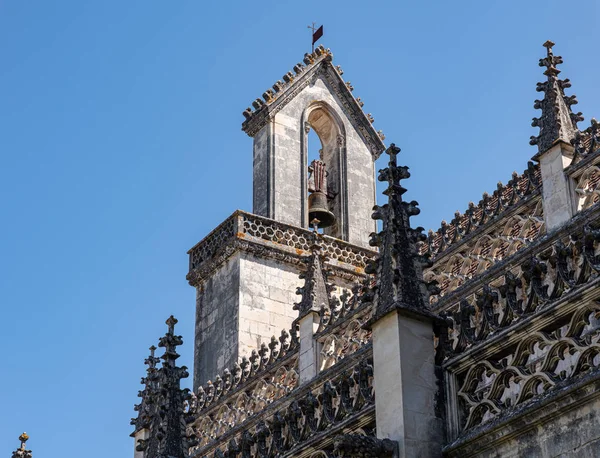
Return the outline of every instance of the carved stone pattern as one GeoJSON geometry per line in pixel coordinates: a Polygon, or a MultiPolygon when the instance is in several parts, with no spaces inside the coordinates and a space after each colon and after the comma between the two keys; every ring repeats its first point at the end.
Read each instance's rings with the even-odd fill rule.
{"type": "Polygon", "coordinates": [[[567,239],[559,239],[548,249],[526,260],[519,266],[506,269],[503,274],[481,288],[473,294],[465,295],[459,302],[440,313],[448,321],[448,341],[437,350],[443,351],[446,359],[455,356],[476,345],[481,345],[494,334],[515,324],[538,310],[548,306],[568,292],[585,288],[586,284],[600,275],[600,230],[586,225],[582,230],[575,232],[567,239]]]}
{"type": "Polygon", "coordinates": [[[397,442],[389,439],[379,439],[375,437],[367,436],[359,434],[345,434],[337,436],[334,440],[334,450],[335,456],[342,458],[393,458],[398,447],[397,442]]]}
{"type": "MultiPolygon", "coordinates": [[[[428,238],[420,247],[420,254],[429,253],[433,260],[442,255],[447,249],[473,234],[483,234],[486,228],[496,222],[501,215],[517,207],[523,200],[541,192],[541,174],[539,165],[529,162],[527,170],[521,175],[515,173],[506,185],[499,183],[496,190],[491,195],[484,193],[478,204],[470,203],[468,209],[462,214],[457,212],[454,219],[449,223],[442,221],[441,227],[435,232],[430,231],[428,238]]],[[[527,213],[519,212],[523,217],[527,217],[527,213]]],[[[531,216],[541,217],[541,208],[539,214],[531,216]]]]}
{"type": "MultiPolygon", "coordinates": [[[[301,264],[303,255],[307,255],[310,249],[311,232],[307,229],[298,228],[244,212],[237,211],[218,227],[189,251],[190,261],[190,270],[186,278],[194,286],[209,275],[238,250],[249,252],[256,256],[279,261],[294,265],[301,264]],[[243,220],[238,229],[239,233],[235,233],[235,221],[239,216],[243,220]],[[272,242],[263,246],[260,241],[272,242]]],[[[322,248],[329,261],[327,268],[332,270],[334,276],[354,281],[362,276],[362,270],[375,253],[370,251],[328,236],[322,236],[322,248]]]]}
{"type": "Polygon", "coordinates": [[[588,167],[583,174],[575,179],[575,190],[577,197],[577,210],[580,211],[589,208],[600,200],[600,167],[597,165],[593,165],[588,167]]]}
{"type": "Polygon", "coordinates": [[[573,378],[600,367],[600,305],[594,304],[583,307],[573,315],[569,324],[548,333],[537,332],[527,335],[509,355],[498,361],[488,360],[477,362],[466,373],[458,391],[458,395],[461,405],[462,422],[464,431],[483,424],[497,417],[510,408],[527,403],[567,384],[573,378]]]}
{"type": "Polygon", "coordinates": [[[571,143],[574,148],[574,155],[572,164],[576,164],[584,158],[600,151],[600,124],[596,119],[592,118],[590,127],[582,131],[577,131],[571,143]]]}
{"type": "MultiPolygon", "coordinates": [[[[254,414],[259,418],[247,417],[243,423],[254,420],[251,424],[234,434],[227,434],[231,427],[223,428],[215,417],[199,416],[195,428],[196,433],[200,438],[200,444],[191,451],[194,456],[244,458],[272,458],[286,454],[313,436],[353,417],[358,417],[366,409],[372,406],[374,401],[372,360],[367,359],[313,388],[298,399],[291,397],[274,411],[260,411],[254,414]]],[[[226,416],[228,410],[223,409],[226,416]]]]}
{"type": "MultiPolygon", "coordinates": [[[[478,237],[458,242],[452,253],[437,259],[431,268],[425,270],[424,278],[429,281],[437,281],[439,288],[439,294],[430,294],[430,302],[434,303],[471,279],[476,277],[495,264],[512,255],[543,235],[545,231],[541,199],[537,198],[519,208],[519,212],[512,215],[489,226],[487,231],[479,233],[478,237]]],[[[449,225],[444,225],[441,231],[452,240],[457,232],[456,225],[450,232],[449,225]]]]}
{"type": "MultiPolygon", "coordinates": [[[[214,381],[208,381],[204,387],[200,386],[196,391],[197,403],[197,411],[203,415],[221,401],[229,401],[232,397],[250,395],[258,391],[263,392],[263,386],[270,386],[268,395],[260,397],[266,404],[270,403],[293,390],[297,385],[297,356],[299,345],[297,330],[290,330],[290,332],[282,331],[280,338],[273,336],[269,345],[263,343],[258,351],[253,350],[249,358],[243,357],[240,363],[236,363],[233,368],[225,370],[222,375],[217,375],[214,381]]],[[[248,415],[253,405],[246,403],[241,406],[247,411],[243,414],[248,415]]]]}
{"type": "Polygon", "coordinates": [[[230,217],[215,229],[189,252],[190,258],[190,270],[195,269],[214,256],[218,250],[222,248],[228,241],[235,236],[234,227],[235,217],[230,217]]]}

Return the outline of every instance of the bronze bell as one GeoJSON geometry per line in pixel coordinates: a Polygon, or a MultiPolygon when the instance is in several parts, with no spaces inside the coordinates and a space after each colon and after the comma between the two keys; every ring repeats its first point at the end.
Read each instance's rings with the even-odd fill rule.
{"type": "Polygon", "coordinates": [[[327,196],[321,191],[314,191],[308,197],[308,207],[309,215],[308,220],[312,222],[315,218],[319,221],[318,226],[320,228],[324,228],[332,226],[335,222],[335,215],[328,209],[327,196]]]}
{"type": "Polygon", "coordinates": [[[324,162],[320,160],[313,160],[309,168],[310,176],[308,182],[308,190],[311,192],[308,197],[309,223],[314,220],[318,220],[318,228],[324,228],[329,227],[335,224],[335,215],[329,210],[327,192],[327,173],[324,162]]]}

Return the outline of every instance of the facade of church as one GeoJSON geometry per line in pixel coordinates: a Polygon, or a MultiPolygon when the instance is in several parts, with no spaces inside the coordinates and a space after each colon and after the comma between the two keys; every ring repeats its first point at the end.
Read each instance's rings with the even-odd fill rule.
{"type": "Polygon", "coordinates": [[[176,319],[167,320],[168,330],[158,343],[165,353],[158,359],[152,346],[134,424],[135,458],[406,457],[600,456],[600,204],[600,126],[593,118],[589,127],[577,127],[584,119],[571,109],[577,99],[564,93],[570,81],[558,78],[561,57],[554,55],[549,41],[543,59],[544,81],[538,84],[540,117],[533,120],[540,133],[530,141],[538,150],[521,175],[515,173],[506,184],[428,234],[408,223],[419,211],[416,202],[403,201],[408,169],[397,164],[398,147],[383,145],[383,135],[376,130],[328,50],[320,46],[247,108],[242,128],[253,140],[254,165],[253,212],[236,211],[189,251],[188,283],[196,289],[196,324],[193,392],[181,389],[180,380],[190,374],[178,365],[176,319]],[[383,153],[389,156],[388,166],[377,174],[386,185],[384,205],[376,206],[375,161],[383,153]],[[309,163],[308,135],[312,129],[323,145],[318,158],[309,163]]]}

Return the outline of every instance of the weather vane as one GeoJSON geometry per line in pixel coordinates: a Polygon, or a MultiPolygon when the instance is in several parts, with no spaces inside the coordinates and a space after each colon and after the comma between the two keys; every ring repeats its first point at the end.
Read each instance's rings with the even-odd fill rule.
{"type": "Polygon", "coordinates": [[[322,25],[318,28],[315,27],[316,22],[313,22],[312,25],[307,26],[312,32],[312,51],[314,54],[314,46],[317,41],[323,36],[323,25],[322,25]]]}

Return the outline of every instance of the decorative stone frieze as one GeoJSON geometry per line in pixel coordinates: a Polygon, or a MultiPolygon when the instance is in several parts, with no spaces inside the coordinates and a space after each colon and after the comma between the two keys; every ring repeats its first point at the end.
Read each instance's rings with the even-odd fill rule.
{"type": "Polygon", "coordinates": [[[537,311],[549,306],[566,294],[585,289],[600,274],[600,230],[586,224],[589,217],[598,217],[598,208],[575,219],[568,232],[559,234],[525,250],[512,262],[498,267],[489,278],[482,278],[468,290],[468,285],[453,294],[458,302],[440,301],[440,315],[444,316],[449,325],[449,342],[443,350],[447,358],[451,358],[485,341],[494,335],[518,323],[537,311]]]}
{"type": "MultiPolygon", "coordinates": [[[[239,251],[249,252],[256,256],[296,265],[299,265],[304,257],[309,255],[312,241],[311,231],[282,223],[238,210],[189,251],[189,272],[186,277],[192,286],[196,286],[202,279],[206,278],[235,253],[239,251]]],[[[322,249],[327,258],[327,267],[336,276],[353,282],[362,277],[367,262],[375,253],[371,251],[328,236],[322,236],[321,241],[322,249]]]]}
{"type": "Polygon", "coordinates": [[[568,385],[572,379],[600,368],[600,305],[592,303],[576,311],[572,316],[568,325],[559,327],[551,332],[529,332],[512,352],[498,360],[490,358],[473,364],[459,384],[458,393],[462,428],[467,430],[490,421],[511,408],[532,401],[554,390],[568,385]]]}

